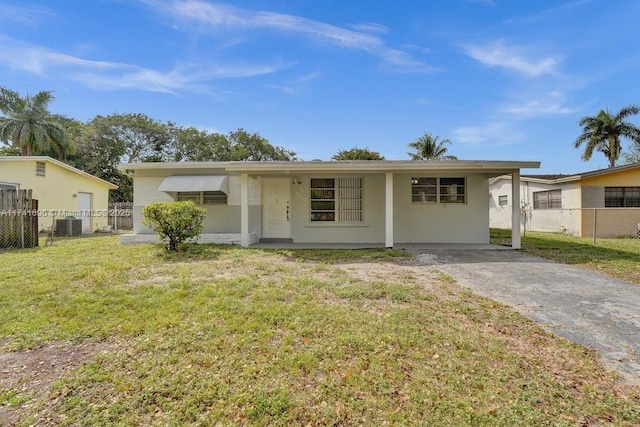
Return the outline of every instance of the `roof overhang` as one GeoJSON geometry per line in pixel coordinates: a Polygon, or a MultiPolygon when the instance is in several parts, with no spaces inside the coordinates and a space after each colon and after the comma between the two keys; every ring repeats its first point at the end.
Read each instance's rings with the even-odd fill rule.
{"type": "Polygon", "coordinates": [[[69,171],[90,179],[104,185],[110,189],[114,190],[118,188],[118,186],[112,183],[97,177],[60,161],[47,156],[0,156],[0,162],[14,162],[37,161],[51,163],[69,171]]]}
{"type": "Polygon", "coordinates": [[[430,171],[446,173],[451,172],[482,173],[497,175],[511,173],[520,169],[539,168],[541,162],[533,161],[476,161],[472,160],[396,161],[300,161],[282,162],[276,161],[254,162],[245,161],[235,162],[183,162],[161,163],[137,163],[123,164],[119,165],[120,170],[162,170],[217,169],[235,175],[246,173],[267,175],[305,173],[368,173],[384,173],[388,172],[401,173],[422,173],[430,171]]]}
{"type": "Polygon", "coordinates": [[[228,193],[228,175],[173,175],[164,179],[158,188],[159,191],[170,193],[171,192],[209,191],[228,193]]]}

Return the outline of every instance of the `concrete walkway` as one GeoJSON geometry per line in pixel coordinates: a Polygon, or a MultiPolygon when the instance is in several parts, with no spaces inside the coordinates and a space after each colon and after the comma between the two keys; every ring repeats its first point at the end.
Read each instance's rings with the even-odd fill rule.
{"type": "Polygon", "coordinates": [[[433,265],[476,293],[514,307],[518,311],[542,325],[555,334],[598,351],[603,357],[605,364],[621,373],[630,383],[640,385],[640,286],[612,278],[598,272],[556,263],[523,254],[517,251],[483,251],[448,249],[410,248],[422,264],[433,265]]]}

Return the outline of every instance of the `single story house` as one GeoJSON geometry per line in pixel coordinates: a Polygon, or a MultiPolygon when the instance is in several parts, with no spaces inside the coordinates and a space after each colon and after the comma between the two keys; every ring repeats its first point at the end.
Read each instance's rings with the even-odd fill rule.
{"type": "MultiPolygon", "coordinates": [[[[258,242],[329,243],[354,243],[383,245],[390,248],[399,243],[489,243],[489,216],[488,207],[489,179],[508,174],[518,181],[521,168],[539,168],[540,162],[442,160],[438,161],[318,161],[141,163],[120,165],[120,169],[133,174],[134,198],[134,234],[121,236],[121,242],[157,242],[158,236],[142,224],[142,210],[147,204],[158,201],[192,200],[207,209],[201,242],[234,242],[246,247],[258,242]]],[[[513,247],[520,247],[520,235],[518,230],[514,232],[513,247]]],[[[514,186],[512,197],[519,200],[520,186],[514,186]]],[[[519,222],[520,208],[512,210],[515,222],[519,222]]]]}
{"type": "Polygon", "coordinates": [[[594,237],[594,229],[596,237],[606,237],[638,235],[640,220],[640,163],[586,172],[572,175],[524,175],[519,179],[520,199],[512,198],[512,178],[508,174],[490,179],[490,227],[503,228],[511,228],[512,218],[510,213],[514,205],[522,209],[521,226],[533,231],[560,232],[581,236],[594,237]]]}
{"type": "Polygon", "coordinates": [[[108,220],[109,189],[117,189],[117,186],[55,159],[45,156],[0,156],[0,190],[32,190],[32,198],[38,200],[38,228],[42,231],[56,226],[55,220],[70,217],[81,219],[82,233],[89,233],[106,228],[108,220]]]}

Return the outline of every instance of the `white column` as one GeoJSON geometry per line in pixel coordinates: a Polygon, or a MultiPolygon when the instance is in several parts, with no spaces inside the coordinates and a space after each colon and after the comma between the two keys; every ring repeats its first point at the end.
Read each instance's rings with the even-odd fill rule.
{"type": "Polygon", "coordinates": [[[248,178],[248,174],[244,173],[241,175],[240,200],[241,214],[240,212],[241,220],[241,247],[249,247],[249,199],[248,178]]]}
{"type": "Polygon", "coordinates": [[[520,194],[520,171],[519,170],[512,172],[512,247],[515,249],[521,249],[521,217],[520,194]]]}
{"type": "Polygon", "coordinates": [[[386,173],[385,201],[385,247],[389,248],[393,247],[394,240],[393,235],[394,222],[393,215],[393,173],[386,173]]]}

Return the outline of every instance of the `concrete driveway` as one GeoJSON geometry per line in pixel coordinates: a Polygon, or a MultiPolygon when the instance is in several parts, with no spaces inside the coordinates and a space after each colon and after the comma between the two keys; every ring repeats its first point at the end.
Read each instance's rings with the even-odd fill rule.
{"type": "Polygon", "coordinates": [[[555,334],[598,351],[603,357],[605,364],[621,373],[630,383],[640,385],[640,285],[631,284],[594,271],[556,263],[510,250],[412,249],[421,263],[433,265],[476,293],[511,306],[526,316],[542,325],[555,334]]]}

